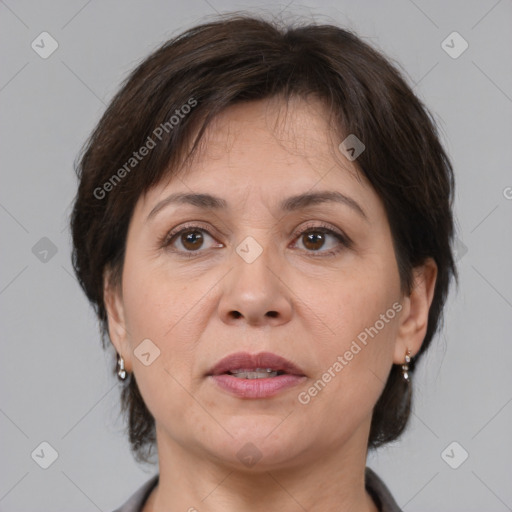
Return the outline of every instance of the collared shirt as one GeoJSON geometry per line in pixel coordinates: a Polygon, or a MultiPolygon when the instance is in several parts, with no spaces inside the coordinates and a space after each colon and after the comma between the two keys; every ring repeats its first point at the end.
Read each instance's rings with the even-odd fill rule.
{"type": "MultiPolygon", "coordinates": [[[[365,486],[367,491],[371,496],[380,512],[402,512],[387,487],[377,474],[371,468],[365,467],[365,486]]],[[[141,512],[143,506],[154,487],[158,484],[159,474],[156,474],[139,488],[122,506],[113,512],[141,512]]]]}

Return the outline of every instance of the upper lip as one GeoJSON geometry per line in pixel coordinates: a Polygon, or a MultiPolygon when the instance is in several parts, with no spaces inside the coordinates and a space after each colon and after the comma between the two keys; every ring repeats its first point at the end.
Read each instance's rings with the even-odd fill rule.
{"type": "Polygon", "coordinates": [[[244,352],[239,352],[226,356],[217,363],[208,371],[207,375],[219,375],[231,371],[243,369],[244,370],[254,370],[258,368],[269,368],[275,371],[282,371],[289,374],[304,376],[303,371],[297,366],[290,361],[278,355],[268,352],[261,352],[257,354],[251,354],[244,352]]]}

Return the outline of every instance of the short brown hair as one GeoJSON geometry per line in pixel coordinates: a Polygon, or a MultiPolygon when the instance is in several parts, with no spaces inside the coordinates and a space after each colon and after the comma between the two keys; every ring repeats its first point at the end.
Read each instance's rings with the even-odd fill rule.
{"type": "MultiPolygon", "coordinates": [[[[120,284],[128,226],[137,200],[143,193],[166,177],[174,176],[178,168],[195,150],[209,122],[224,109],[236,103],[275,97],[287,98],[314,95],[324,102],[332,113],[341,133],[354,134],[367,146],[356,162],[383,202],[389,221],[403,292],[411,293],[412,269],[431,257],[436,261],[438,273],[424,341],[409,370],[428,347],[442,320],[442,312],[452,276],[458,281],[451,245],[454,234],[452,211],[454,180],[451,164],[440,142],[433,117],[407,84],[397,67],[353,33],[335,26],[310,23],[288,26],[247,15],[233,14],[190,29],[165,43],[142,62],[128,77],[110,104],[84,147],[76,169],[79,185],[72,215],[73,265],[80,284],[94,307],[100,323],[103,347],[109,335],[103,292],[104,269],[113,269],[112,283],[120,284]],[[162,126],[160,140],[143,159],[132,162],[133,171],[126,166],[135,150],[146,144],[157,128],[162,126]],[[176,125],[170,123],[171,116],[192,100],[197,103],[176,125]],[[193,132],[197,135],[189,145],[193,132]]],[[[405,428],[410,414],[411,394],[402,377],[400,365],[393,365],[385,387],[373,411],[368,447],[374,448],[397,438],[405,428]]],[[[122,410],[128,413],[129,440],[137,461],[146,461],[155,444],[155,423],[140,394],[134,375],[130,374],[121,393],[122,410]]]]}

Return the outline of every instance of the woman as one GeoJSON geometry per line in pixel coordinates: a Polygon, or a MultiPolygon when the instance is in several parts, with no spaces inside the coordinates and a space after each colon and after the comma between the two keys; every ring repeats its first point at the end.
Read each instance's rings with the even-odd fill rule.
{"type": "Polygon", "coordinates": [[[257,18],[234,15],[196,27],[167,42],[137,67],[112,101],[85,148],[78,167],[79,187],[72,216],[73,264],[79,280],[100,321],[103,343],[116,348],[116,372],[123,383],[122,406],[127,415],[131,446],[138,461],[148,461],[157,449],[159,472],[131,497],[118,511],[269,511],[321,510],[367,512],[400,510],[383,481],[365,464],[368,451],[398,438],[405,428],[411,411],[411,371],[439,328],[451,278],[457,276],[451,250],[453,173],[430,115],[389,61],[353,34],[333,26],[304,25],[286,29],[257,18]]]}

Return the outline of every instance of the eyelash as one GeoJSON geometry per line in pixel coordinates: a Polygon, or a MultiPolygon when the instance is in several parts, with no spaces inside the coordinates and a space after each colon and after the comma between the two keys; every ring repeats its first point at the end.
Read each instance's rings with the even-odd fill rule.
{"type": "MultiPolygon", "coordinates": [[[[321,224],[308,225],[300,230],[295,231],[293,234],[294,239],[309,232],[328,234],[333,235],[341,244],[345,248],[351,248],[353,244],[349,238],[334,230],[326,224],[320,223],[321,224]]],[[[158,243],[160,248],[168,248],[174,240],[183,233],[197,231],[205,232],[214,239],[214,235],[204,226],[196,224],[192,224],[184,227],[177,231],[173,230],[161,237],[158,243]]],[[[323,252],[317,251],[307,251],[311,257],[324,257],[335,256],[344,249],[338,248],[333,250],[323,252]]],[[[204,252],[200,250],[194,251],[185,251],[170,249],[170,251],[182,255],[187,258],[193,258],[204,252]]]]}

